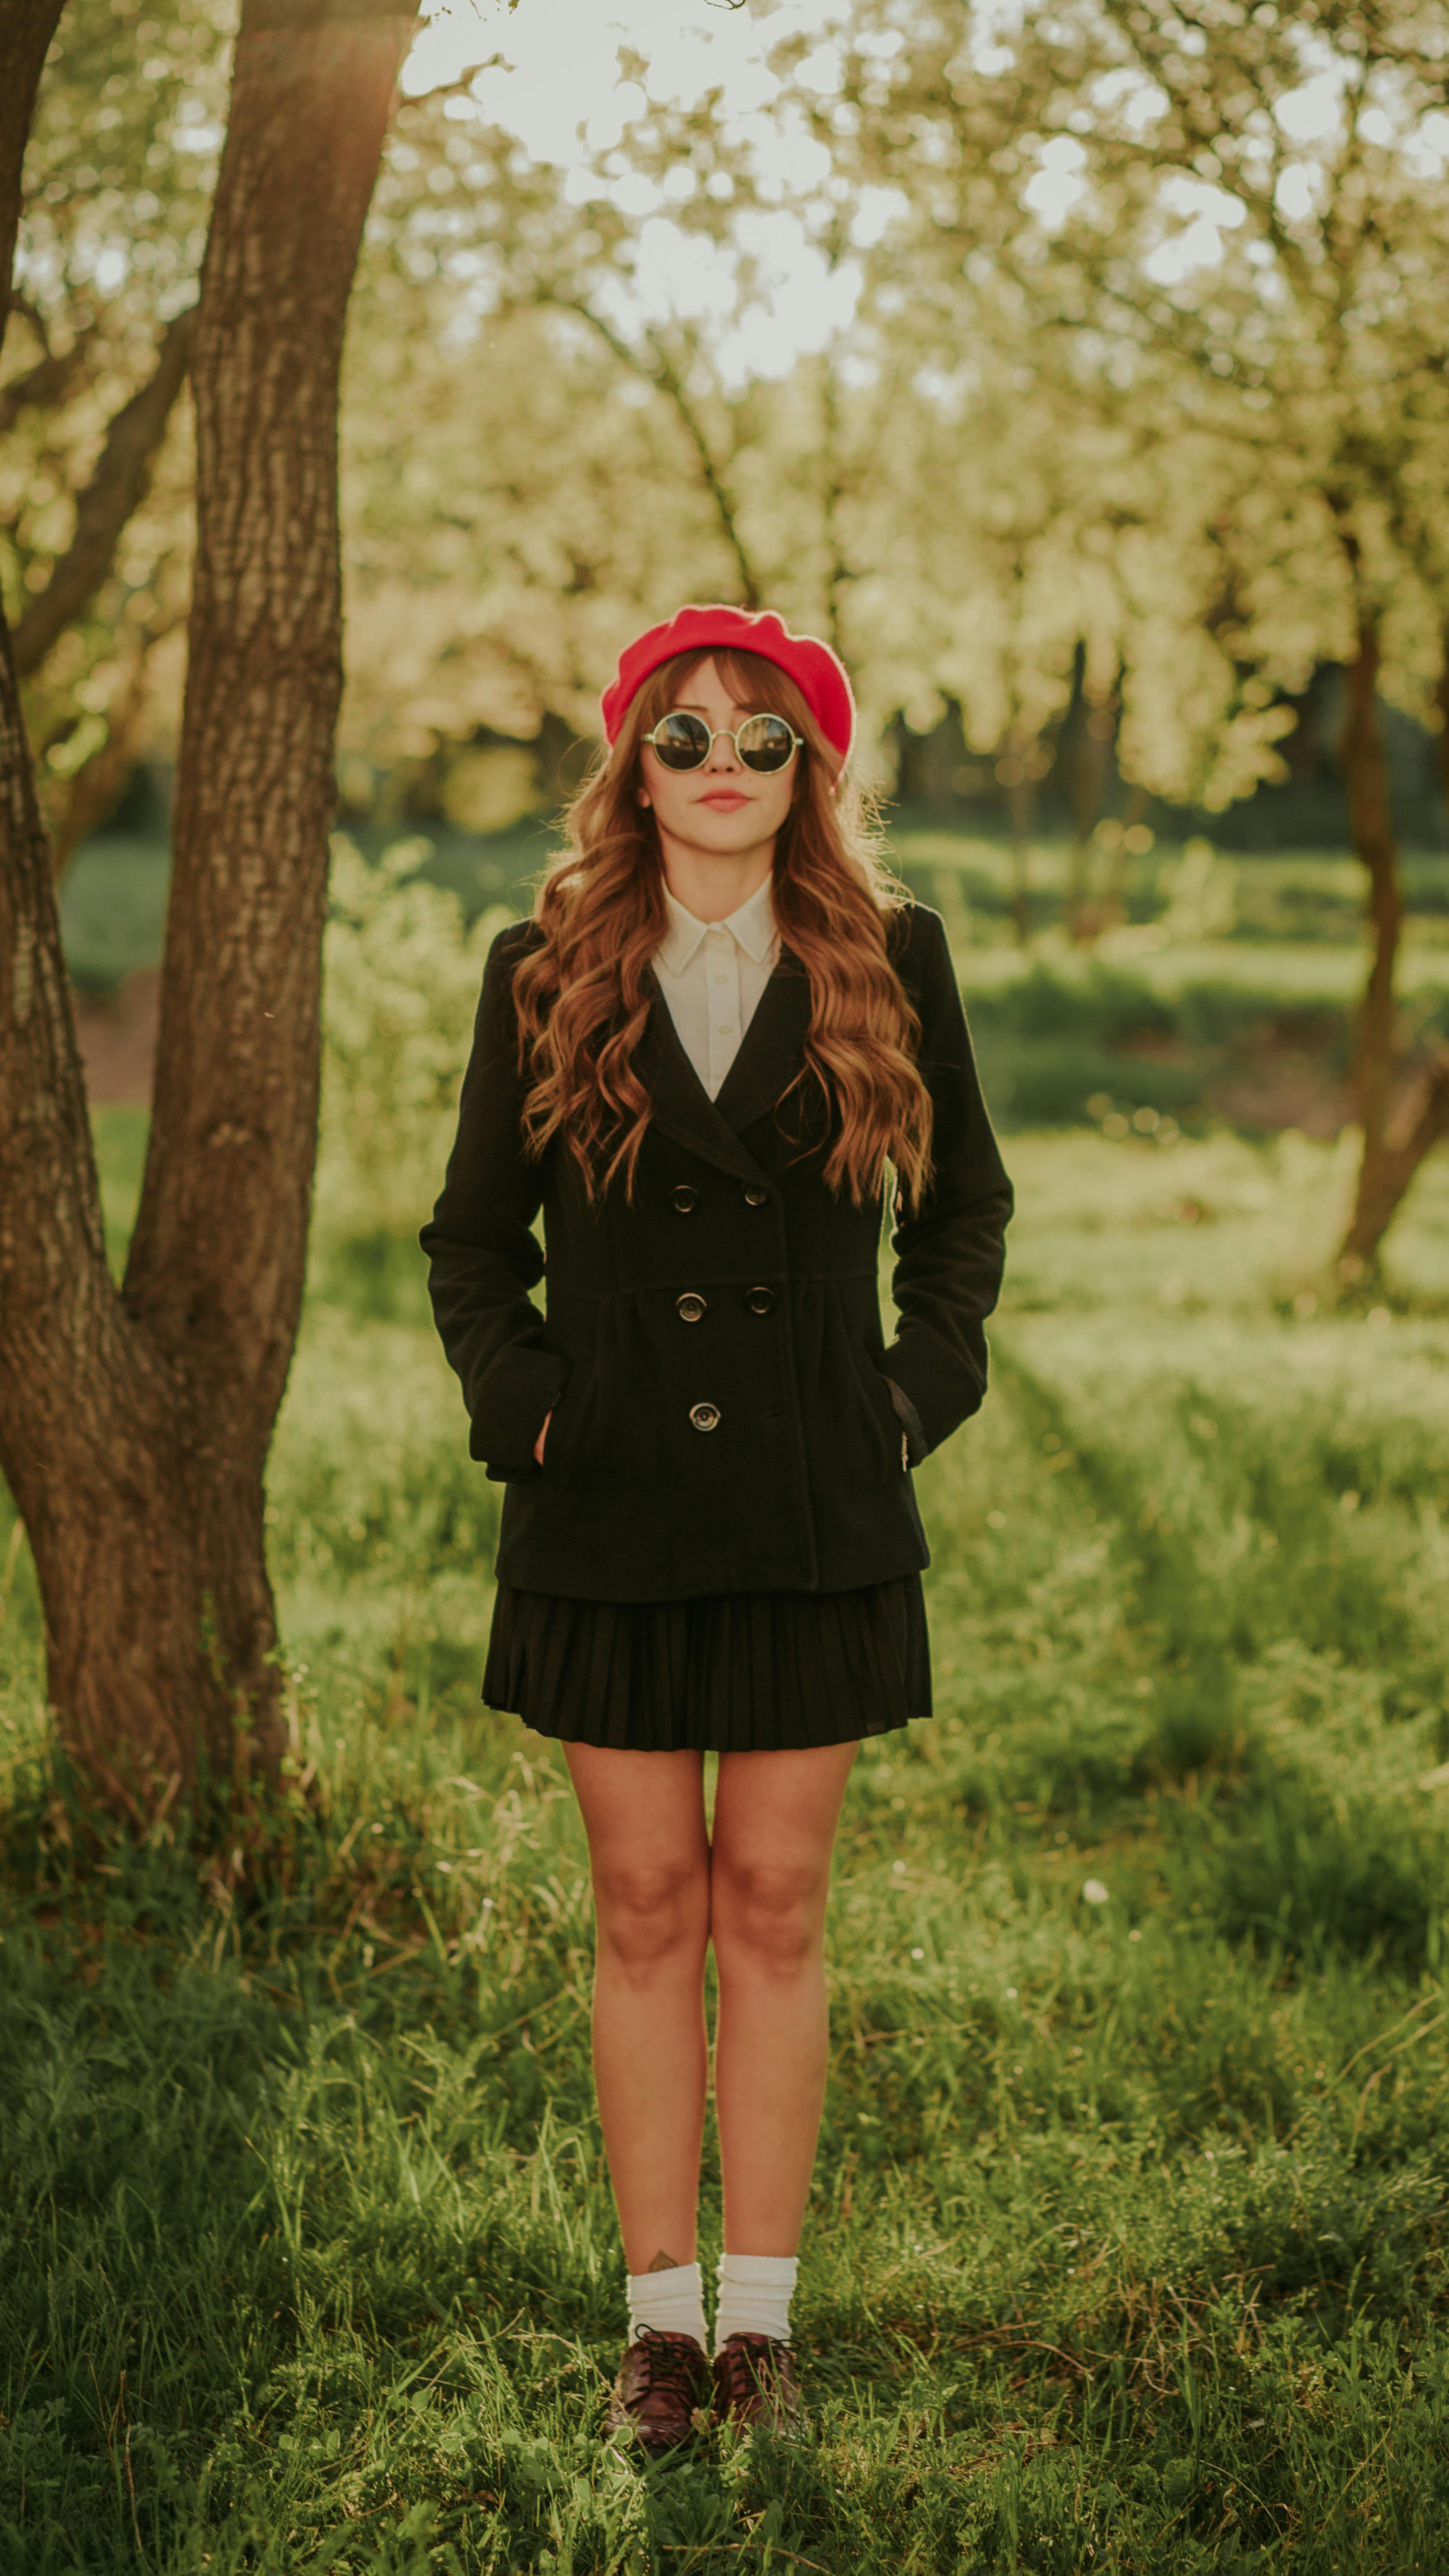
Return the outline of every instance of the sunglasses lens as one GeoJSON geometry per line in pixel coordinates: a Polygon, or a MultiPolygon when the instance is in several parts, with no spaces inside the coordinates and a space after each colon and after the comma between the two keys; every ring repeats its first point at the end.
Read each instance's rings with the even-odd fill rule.
{"type": "Polygon", "coordinates": [[[782,717],[771,714],[760,714],[750,718],[740,727],[737,739],[740,759],[750,769],[757,772],[779,772],[789,763],[795,747],[792,730],[782,717]]]}
{"type": "Polygon", "coordinates": [[[710,744],[709,729],[697,715],[675,712],[664,717],[654,730],[653,745],[656,755],[664,766],[674,771],[687,771],[700,766],[708,756],[710,744]]]}

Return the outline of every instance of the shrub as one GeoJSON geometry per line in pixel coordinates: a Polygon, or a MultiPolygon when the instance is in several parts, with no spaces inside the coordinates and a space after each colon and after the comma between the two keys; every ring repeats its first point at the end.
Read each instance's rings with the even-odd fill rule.
{"type": "Polygon", "coordinates": [[[503,906],[490,907],[468,929],[457,895],[418,878],[429,845],[420,839],[396,844],[371,867],[344,835],[333,842],[332,906],[324,942],[323,1079],[315,1232],[324,1252],[352,1239],[407,1236],[422,1222],[442,1179],[488,946],[513,915],[503,906]]]}

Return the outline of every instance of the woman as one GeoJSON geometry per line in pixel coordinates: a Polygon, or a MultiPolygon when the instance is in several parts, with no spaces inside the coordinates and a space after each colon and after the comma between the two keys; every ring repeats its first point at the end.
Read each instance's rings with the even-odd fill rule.
{"type": "Polygon", "coordinates": [[[659,2453],[688,2436],[696,2409],[794,2431],[804,2422],[791,2351],[789,2305],[824,2095],[828,2038],[822,1937],[833,1836],[858,1741],[931,1713],[921,1570],[930,1560],[909,1471],[980,1406],[1011,1191],[986,1117],[940,916],[908,902],[879,869],[844,774],[855,720],[849,681],[834,653],[770,615],[694,606],[631,643],[601,704],[609,754],[571,809],[569,850],[545,876],[532,916],[492,945],[446,1182],[423,1236],[436,1321],[471,1417],[471,1451],[506,1488],[484,1699],[561,1741],[587,1832],[596,1915],[593,2051],[600,2114],[628,2267],[629,2334],[608,2421],[659,2453]],[[710,2362],[694,2238],[708,2066],[702,1977],[711,1940],[719,1979],[714,2091],[723,2170],[725,2248],[710,2362]],[[894,1167],[899,1335],[884,1347],[876,1284],[886,1162],[894,1167]],[[702,1793],[705,1750],[720,1754],[711,1841],[702,1793]],[[542,1207],[547,1257],[547,1316],[529,1297],[546,1266],[531,1226],[542,1207]]]}

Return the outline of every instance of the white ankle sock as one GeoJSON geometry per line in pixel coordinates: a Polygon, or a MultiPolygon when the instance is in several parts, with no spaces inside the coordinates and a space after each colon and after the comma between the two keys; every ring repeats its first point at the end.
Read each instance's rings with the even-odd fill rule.
{"type": "Polygon", "coordinates": [[[798,2258],[744,2256],[722,2253],[718,2266],[719,2294],[712,2351],[718,2355],[730,2335],[737,2332],[764,2333],[779,2341],[789,2342],[789,2308],[798,2268],[798,2258]]]}
{"type": "Polygon", "coordinates": [[[705,2350],[707,2333],[702,2300],[702,2278],[698,2262],[649,2271],[641,2275],[627,2274],[630,2343],[637,2341],[644,2328],[692,2335],[705,2350]]]}

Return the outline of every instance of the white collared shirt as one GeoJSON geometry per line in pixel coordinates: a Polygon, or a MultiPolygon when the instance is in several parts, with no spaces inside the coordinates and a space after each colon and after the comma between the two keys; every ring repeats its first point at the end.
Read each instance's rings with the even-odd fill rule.
{"type": "Polygon", "coordinates": [[[708,925],[698,920],[664,887],[669,928],[652,962],[679,1038],[710,1098],[716,1098],[779,956],[780,942],[768,875],[756,892],[726,920],[708,925]]]}

